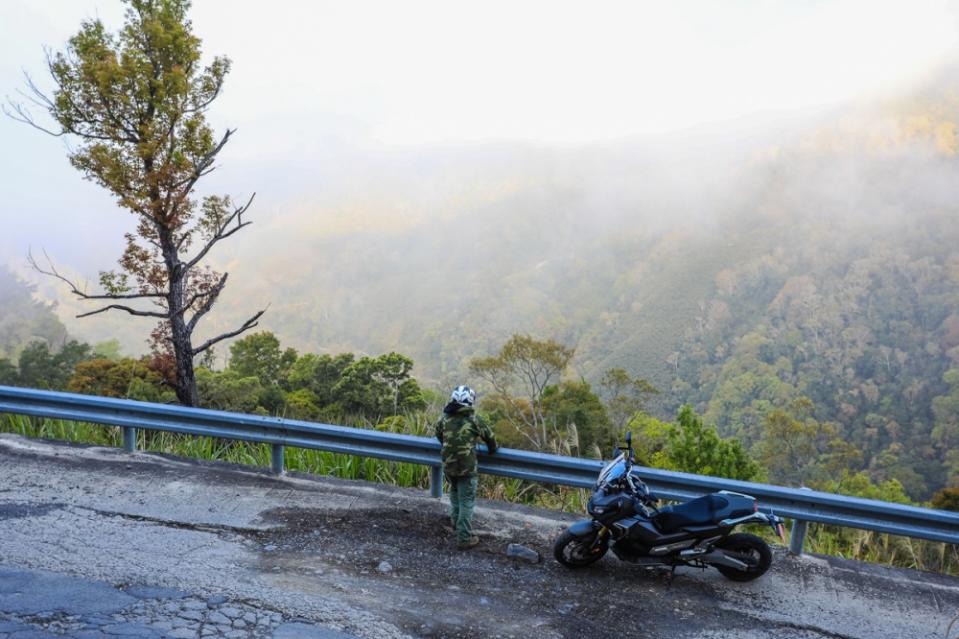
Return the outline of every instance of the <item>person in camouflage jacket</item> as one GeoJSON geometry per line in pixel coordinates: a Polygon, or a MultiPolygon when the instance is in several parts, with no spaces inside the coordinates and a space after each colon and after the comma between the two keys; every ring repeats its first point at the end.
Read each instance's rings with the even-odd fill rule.
{"type": "Polygon", "coordinates": [[[475,444],[481,438],[491,454],[496,453],[497,443],[491,429],[484,419],[474,412],[475,393],[466,386],[458,386],[451,395],[450,401],[444,409],[442,417],[435,423],[435,435],[442,445],[442,456],[444,473],[450,485],[449,494],[451,507],[450,518],[456,534],[458,548],[464,550],[476,546],[480,540],[472,533],[472,522],[478,479],[478,468],[475,444]]]}

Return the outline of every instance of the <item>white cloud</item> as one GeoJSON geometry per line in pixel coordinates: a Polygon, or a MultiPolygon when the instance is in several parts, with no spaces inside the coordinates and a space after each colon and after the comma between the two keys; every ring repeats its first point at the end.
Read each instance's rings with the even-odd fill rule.
{"type": "MultiPolygon", "coordinates": [[[[367,133],[373,142],[410,144],[499,138],[549,141],[583,141],[670,130],[767,111],[788,111],[830,104],[904,83],[954,49],[957,37],[954,15],[943,1],[891,2],[840,1],[832,2],[685,2],[489,0],[483,2],[417,1],[275,1],[268,4],[199,0],[191,13],[207,53],[227,53],[236,64],[217,113],[232,124],[273,122],[268,136],[281,148],[299,144],[345,125],[356,139],[367,133]]],[[[36,68],[42,43],[61,46],[83,17],[98,15],[115,28],[123,9],[116,0],[54,0],[38,3],[14,0],[0,5],[0,22],[10,30],[2,49],[3,59],[36,68]]]]}

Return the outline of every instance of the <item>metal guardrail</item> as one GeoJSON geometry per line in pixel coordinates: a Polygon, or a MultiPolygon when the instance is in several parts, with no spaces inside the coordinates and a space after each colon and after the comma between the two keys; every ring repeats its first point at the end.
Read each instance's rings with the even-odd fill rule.
{"type": "MultiPolygon", "coordinates": [[[[442,489],[440,444],[429,438],[279,418],[50,391],[0,386],[0,412],[118,426],[124,429],[124,450],[134,452],[137,429],[156,430],[271,444],[273,473],[283,473],[285,447],[293,446],[423,465],[431,467],[431,495],[440,497],[442,489]]],[[[656,495],[669,500],[684,500],[720,490],[730,490],[755,496],[764,508],[794,520],[791,551],[801,554],[807,521],[959,544],[959,513],[943,511],[814,491],[646,468],[637,471],[656,495]]],[[[503,448],[494,455],[480,455],[479,468],[484,473],[552,484],[592,488],[603,462],[503,448]]]]}

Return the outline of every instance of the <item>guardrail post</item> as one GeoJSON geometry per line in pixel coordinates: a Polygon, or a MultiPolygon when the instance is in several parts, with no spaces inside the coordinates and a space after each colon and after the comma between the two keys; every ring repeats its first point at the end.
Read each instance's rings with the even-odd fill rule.
{"type": "Polygon", "coordinates": [[[279,444],[271,444],[271,465],[273,474],[280,475],[284,473],[285,466],[284,457],[284,446],[279,444]]]}
{"type": "Polygon", "coordinates": [[[793,555],[803,555],[803,550],[804,542],[807,530],[808,522],[804,520],[794,519],[790,535],[790,547],[789,552],[793,555]]]}
{"type": "MultiPolygon", "coordinates": [[[[804,543],[807,530],[808,522],[804,520],[794,519],[792,528],[790,534],[790,554],[800,556],[803,554],[804,543]]],[[[811,491],[811,488],[804,486],[800,486],[800,490],[811,491]]]]}
{"type": "Polygon", "coordinates": [[[133,453],[136,449],[136,441],[137,429],[133,427],[123,427],[123,432],[122,436],[123,442],[123,448],[126,453],[133,453]]]}
{"type": "Polygon", "coordinates": [[[806,541],[806,528],[810,523],[802,519],[793,519],[793,525],[792,529],[789,533],[789,554],[794,555],[801,555],[803,545],[806,541]]]}
{"type": "Polygon", "coordinates": [[[443,493],[443,479],[442,466],[430,466],[430,487],[431,497],[436,498],[440,498],[443,493]]]}

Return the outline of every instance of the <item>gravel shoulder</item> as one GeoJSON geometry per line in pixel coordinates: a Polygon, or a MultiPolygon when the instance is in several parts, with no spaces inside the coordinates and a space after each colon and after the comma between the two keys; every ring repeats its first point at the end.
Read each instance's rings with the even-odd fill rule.
{"type": "Polygon", "coordinates": [[[772,570],[757,582],[736,585],[713,571],[679,570],[675,579],[608,558],[582,571],[568,571],[550,558],[550,545],[557,532],[579,516],[495,502],[480,502],[476,516],[482,544],[471,552],[456,552],[451,532],[444,529],[446,504],[421,491],[301,475],[276,478],[259,469],[50,442],[0,435],[0,638],[29,628],[56,636],[81,636],[78,622],[61,622],[71,615],[55,607],[22,614],[3,595],[6,583],[21,579],[74,579],[136,599],[120,609],[119,620],[155,629],[157,636],[322,636],[302,633],[336,632],[355,637],[452,637],[466,639],[494,637],[605,637],[786,639],[942,637],[959,608],[959,579],[821,557],[794,558],[777,549],[772,570]],[[243,627],[202,624],[172,626],[184,602],[202,609],[205,620],[221,605],[240,612],[243,627]],[[508,543],[520,543],[539,552],[544,560],[534,565],[505,556],[508,543]],[[180,593],[180,598],[136,598],[129,588],[180,593]]]}

